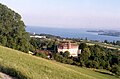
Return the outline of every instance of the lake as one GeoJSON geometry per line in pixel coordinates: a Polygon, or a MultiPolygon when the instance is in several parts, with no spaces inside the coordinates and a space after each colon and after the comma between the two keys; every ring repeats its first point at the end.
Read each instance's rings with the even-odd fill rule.
{"type": "Polygon", "coordinates": [[[73,29],[69,28],[71,29],[61,28],[55,28],[41,27],[27,26],[26,29],[26,31],[34,33],[34,32],[38,34],[42,33],[55,35],[67,38],[80,38],[84,39],[87,38],[89,40],[95,40],[102,41],[106,40],[111,41],[115,41],[120,40],[120,37],[111,36],[99,35],[97,33],[85,32],[88,30],[92,30],[90,29],[82,29],[84,28],[78,29],[73,29]]]}

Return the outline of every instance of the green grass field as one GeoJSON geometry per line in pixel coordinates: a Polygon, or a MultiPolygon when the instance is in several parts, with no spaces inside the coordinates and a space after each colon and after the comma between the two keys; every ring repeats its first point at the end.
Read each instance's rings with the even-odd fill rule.
{"type": "Polygon", "coordinates": [[[0,65],[3,65],[1,66],[12,68],[18,71],[24,75],[25,76],[29,78],[27,79],[119,79],[114,76],[106,74],[101,74],[103,73],[96,72],[90,69],[78,67],[65,64],[59,63],[54,61],[48,60],[41,58],[26,54],[15,50],[0,46],[0,65]]]}

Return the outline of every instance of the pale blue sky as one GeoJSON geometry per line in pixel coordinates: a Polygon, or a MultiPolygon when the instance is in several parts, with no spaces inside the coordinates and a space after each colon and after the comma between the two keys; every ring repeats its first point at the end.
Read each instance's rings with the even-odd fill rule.
{"type": "Polygon", "coordinates": [[[40,26],[53,27],[57,27],[74,28],[111,28],[109,29],[116,28],[114,29],[120,28],[120,0],[1,0],[0,2],[6,5],[10,8],[11,8],[20,14],[21,14],[26,25],[35,26],[40,26]]]}

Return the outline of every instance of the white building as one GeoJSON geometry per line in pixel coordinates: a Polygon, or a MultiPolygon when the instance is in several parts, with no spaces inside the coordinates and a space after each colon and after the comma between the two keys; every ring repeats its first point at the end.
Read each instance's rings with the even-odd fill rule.
{"type": "Polygon", "coordinates": [[[29,36],[32,38],[41,38],[39,39],[43,38],[46,38],[46,36],[41,36],[35,35],[33,36],[29,36]]]}
{"type": "Polygon", "coordinates": [[[61,43],[58,47],[58,52],[62,52],[69,51],[70,52],[70,56],[77,57],[79,53],[80,54],[81,54],[81,50],[79,50],[79,45],[75,44],[77,43],[64,42],[66,43],[61,43]]]}

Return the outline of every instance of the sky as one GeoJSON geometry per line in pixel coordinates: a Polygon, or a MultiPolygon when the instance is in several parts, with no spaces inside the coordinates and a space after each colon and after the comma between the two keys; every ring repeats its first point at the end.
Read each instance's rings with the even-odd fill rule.
{"type": "Polygon", "coordinates": [[[49,27],[66,28],[92,28],[109,29],[120,29],[120,0],[0,0],[0,3],[7,5],[8,7],[17,12],[22,16],[22,19],[25,23],[25,25],[30,26],[40,26],[49,27]]]}

